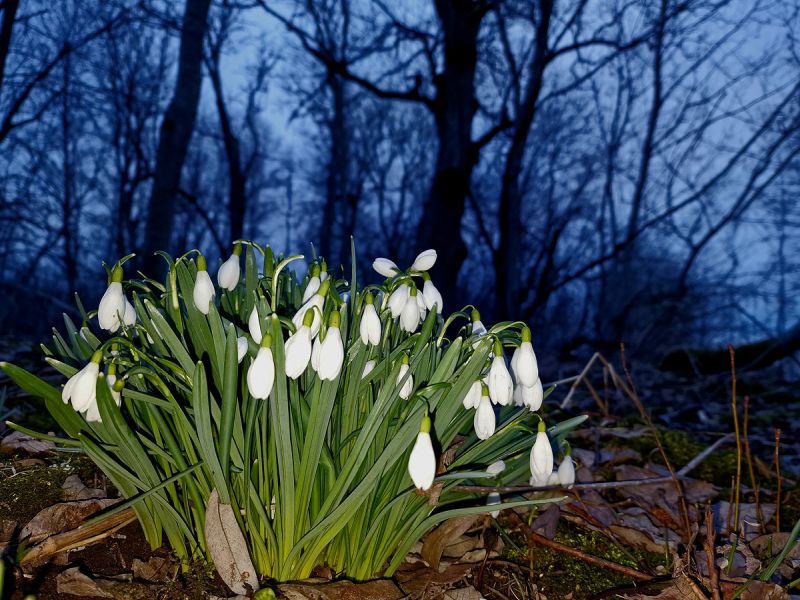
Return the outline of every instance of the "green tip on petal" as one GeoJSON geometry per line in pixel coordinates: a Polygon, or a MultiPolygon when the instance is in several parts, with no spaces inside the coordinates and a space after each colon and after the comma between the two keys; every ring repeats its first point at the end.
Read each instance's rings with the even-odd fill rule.
{"type": "Polygon", "coordinates": [[[272,338],[271,334],[267,334],[263,335],[262,340],[260,346],[263,348],[271,348],[272,342],[272,338]]]}
{"type": "Polygon", "coordinates": [[[330,277],[321,282],[320,286],[317,292],[317,295],[325,297],[329,291],[330,285],[330,277]]]}
{"type": "Polygon", "coordinates": [[[420,427],[420,432],[429,434],[431,429],[431,420],[427,410],[423,417],[420,427]]]}
{"type": "Polygon", "coordinates": [[[241,256],[242,249],[242,245],[238,243],[233,245],[233,255],[238,256],[236,257],[241,256]]]}
{"type": "Polygon", "coordinates": [[[482,396],[489,396],[489,390],[487,385],[482,380],[481,383],[481,392],[482,396]]]}
{"type": "Polygon", "coordinates": [[[402,364],[407,365],[409,364],[409,358],[408,354],[404,354],[402,360],[402,364]]]}
{"type": "Polygon", "coordinates": [[[546,430],[546,426],[543,420],[540,419],[539,423],[538,424],[538,432],[545,432],[546,430]]]}
{"type": "Polygon", "coordinates": [[[327,271],[328,266],[326,261],[323,257],[323,259],[321,259],[320,264],[321,271],[327,271]]]}
{"type": "Polygon", "coordinates": [[[329,320],[329,326],[335,328],[339,328],[341,320],[340,314],[338,310],[334,310],[330,315],[329,320]]]}
{"type": "Polygon", "coordinates": [[[365,296],[365,305],[368,304],[373,304],[374,300],[373,294],[371,292],[367,292],[365,296]]]}
{"type": "Polygon", "coordinates": [[[207,269],[207,265],[205,257],[203,255],[199,255],[197,259],[197,266],[199,271],[206,271],[207,269]]]}
{"type": "Polygon", "coordinates": [[[314,264],[311,266],[310,275],[313,277],[319,277],[319,276],[321,272],[320,266],[318,264],[314,264]]]}
{"type": "Polygon", "coordinates": [[[430,281],[431,278],[430,277],[429,273],[426,271],[422,271],[421,274],[423,281],[430,281]]]}
{"type": "Polygon", "coordinates": [[[494,351],[495,356],[503,356],[503,346],[501,341],[499,340],[495,340],[493,348],[493,353],[494,351]]]}
{"type": "Polygon", "coordinates": [[[125,380],[122,378],[116,380],[112,387],[113,391],[117,392],[121,392],[123,389],[125,385],[125,380]]]}
{"type": "Polygon", "coordinates": [[[412,286],[409,292],[409,295],[412,297],[416,297],[417,295],[417,288],[414,286],[412,286]]]}
{"type": "Polygon", "coordinates": [[[481,317],[479,312],[476,308],[471,311],[471,319],[473,322],[480,321],[481,317]]]}
{"type": "Polygon", "coordinates": [[[98,364],[100,364],[102,360],[103,354],[102,350],[98,350],[93,353],[93,354],[91,358],[91,362],[98,364]]]}
{"type": "Polygon", "coordinates": [[[521,332],[521,341],[524,343],[530,343],[532,338],[530,328],[526,326],[524,326],[521,332]]]}
{"type": "Polygon", "coordinates": [[[115,266],[112,271],[111,276],[111,283],[122,283],[124,274],[121,266],[115,266]]]}
{"type": "Polygon", "coordinates": [[[304,315],[303,321],[303,325],[310,328],[314,320],[314,313],[313,309],[311,309],[306,311],[304,315]]]}

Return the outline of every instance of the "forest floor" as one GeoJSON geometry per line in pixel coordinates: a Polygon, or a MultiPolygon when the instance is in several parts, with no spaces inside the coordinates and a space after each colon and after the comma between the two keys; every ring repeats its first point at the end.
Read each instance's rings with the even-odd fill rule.
{"type": "MultiPolygon", "coordinates": [[[[568,492],[538,492],[559,499],[534,511],[521,510],[447,521],[420,541],[393,578],[360,583],[337,580],[323,567],[311,580],[276,586],[277,596],[294,600],[420,599],[467,600],[573,600],[599,598],[678,600],[772,600],[800,598],[800,547],[789,534],[800,518],[800,397],[779,368],[766,372],[737,374],[737,393],[734,414],[730,373],[705,377],[668,375],[646,365],[623,365],[619,357],[596,356],[588,363],[541,364],[543,373],[557,373],[562,381],[547,402],[548,419],[589,413],[587,424],[570,436],[579,482],[568,492]]],[[[54,446],[5,429],[0,447],[0,549],[5,557],[5,579],[0,598],[50,598],[184,599],[230,597],[225,586],[210,567],[201,563],[182,568],[165,547],[152,551],[130,513],[119,513],[113,522],[78,527],[91,515],[117,502],[113,487],[85,456],[56,450],[54,446]]],[[[0,378],[1,421],[12,420],[38,430],[52,430],[53,424],[35,402],[0,378]]],[[[0,357],[30,368],[39,362],[25,345],[0,339],[0,357]]]]}

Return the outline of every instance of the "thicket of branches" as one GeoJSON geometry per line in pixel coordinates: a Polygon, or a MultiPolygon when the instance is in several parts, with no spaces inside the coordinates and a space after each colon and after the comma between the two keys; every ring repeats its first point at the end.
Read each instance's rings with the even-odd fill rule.
{"type": "Polygon", "coordinates": [[[433,275],[452,310],[462,297],[478,298],[479,308],[494,318],[523,318],[535,324],[540,345],[624,338],[643,347],[731,338],[773,337],[789,332],[797,319],[800,159],[800,15],[795,0],[424,0],[397,2],[378,0],[187,0],[186,4],[143,0],[136,2],[3,0],[0,4],[0,279],[13,302],[0,317],[8,320],[28,307],[70,304],[73,289],[92,299],[101,292],[99,262],[137,251],[146,270],[159,268],[152,250],[200,248],[210,256],[227,255],[231,241],[244,236],[272,242],[277,251],[307,251],[309,241],[333,264],[348,261],[351,233],[363,258],[386,254],[401,261],[426,247],[436,247],[440,258],[433,275]]]}

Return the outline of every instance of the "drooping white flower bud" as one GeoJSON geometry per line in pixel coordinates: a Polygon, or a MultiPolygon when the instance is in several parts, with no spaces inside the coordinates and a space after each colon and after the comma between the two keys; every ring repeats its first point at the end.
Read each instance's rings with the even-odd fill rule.
{"type": "Polygon", "coordinates": [[[480,400],[473,421],[474,429],[477,437],[482,440],[488,439],[495,432],[496,422],[495,414],[489,398],[489,392],[486,385],[482,383],[482,391],[480,400]]]}
{"type": "Polygon", "coordinates": [[[241,363],[247,353],[248,349],[248,339],[244,336],[238,336],[237,339],[237,362],[241,363]]]}
{"type": "Polygon", "coordinates": [[[526,387],[532,387],[539,377],[537,360],[531,344],[531,333],[529,327],[524,327],[521,336],[521,344],[515,351],[512,360],[512,366],[517,382],[526,387]]]}
{"type": "Polygon", "coordinates": [[[359,327],[360,338],[365,345],[379,345],[381,337],[381,322],[373,303],[373,298],[371,293],[367,293],[359,327]]]}
{"type": "Polygon", "coordinates": [[[340,331],[340,313],[335,310],[330,314],[329,325],[325,337],[320,346],[320,352],[319,363],[316,370],[321,380],[335,380],[338,376],[342,368],[344,357],[344,349],[340,331]]]}
{"type": "Polygon", "coordinates": [[[398,318],[402,313],[408,301],[410,288],[407,284],[400,284],[390,295],[388,301],[388,305],[393,318],[398,318]]]}
{"type": "Polygon", "coordinates": [[[433,483],[436,473],[436,459],[430,435],[431,421],[427,411],[423,418],[416,441],[409,457],[408,467],[408,471],[414,484],[418,489],[425,490],[429,489],[433,483]]]}
{"type": "Polygon", "coordinates": [[[313,319],[309,327],[311,331],[312,337],[316,336],[320,330],[322,312],[326,296],[330,286],[330,281],[326,280],[321,283],[317,293],[301,306],[292,319],[293,323],[297,329],[304,321],[306,314],[309,313],[313,315],[313,319]]]}
{"type": "Polygon", "coordinates": [[[312,347],[310,362],[311,368],[317,373],[319,369],[320,358],[321,354],[322,334],[320,333],[314,340],[312,347]]]}
{"type": "Polygon", "coordinates": [[[422,252],[418,255],[410,268],[411,271],[416,271],[418,272],[427,271],[433,267],[437,258],[437,252],[433,249],[429,249],[422,252]]]}
{"type": "Polygon", "coordinates": [[[223,289],[230,291],[234,290],[238,284],[241,270],[240,266],[241,244],[235,244],[232,255],[221,265],[218,271],[217,276],[218,285],[223,289]]]}
{"type": "Polygon", "coordinates": [[[498,460],[491,464],[486,468],[486,472],[494,476],[499,474],[505,470],[506,466],[505,462],[502,460],[498,460]]]}
{"type": "Polygon", "coordinates": [[[250,313],[248,320],[248,329],[252,338],[256,344],[260,344],[262,340],[262,334],[260,318],[257,307],[255,303],[252,310],[250,313]]]}
{"type": "Polygon", "coordinates": [[[408,299],[403,308],[400,318],[400,328],[409,333],[413,333],[418,327],[420,320],[419,306],[417,302],[417,292],[416,288],[411,288],[408,299]]]}
{"type": "Polygon", "coordinates": [[[502,344],[498,339],[494,345],[494,350],[495,356],[492,361],[488,376],[488,382],[490,398],[496,404],[503,406],[509,405],[511,403],[513,391],[513,382],[506,366],[505,360],[503,356],[502,344]]]}
{"type": "Polygon", "coordinates": [[[426,306],[428,310],[433,310],[435,305],[438,314],[442,314],[443,303],[443,299],[441,294],[435,286],[426,272],[423,276],[424,281],[422,295],[426,306]]]}
{"type": "Polygon", "coordinates": [[[397,378],[396,383],[399,385],[408,372],[409,374],[405,382],[402,386],[399,393],[399,397],[406,400],[411,396],[413,389],[413,375],[409,373],[409,360],[408,355],[404,353],[402,363],[397,378]]]}
{"type": "Polygon", "coordinates": [[[247,373],[247,384],[251,395],[257,399],[264,399],[268,398],[272,390],[274,384],[275,374],[274,361],[271,349],[272,335],[266,334],[263,339],[257,354],[250,366],[247,373]]]}
{"type": "Polygon", "coordinates": [[[427,312],[427,307],[425,303],[424,299],[421,293],[416,294],[416,299],[419,315],[419,320],[424,322],[427,312]]]}
{"type": "Polygon", "coordinates": [[[366,378],[374,369],[376,365],[376,361],[370,358],[365,364],[362,373],[362,379],[366,378]]]}
{"type": "Polygon", "coordinates": [[[319,266],[315,264],[312,266],[311,275],[304,291],[302,299],[302,303],[307,302],[318,290],[321,283],[319,266]]]}
{"type": "Polygon", "coordinates": [[[205,259],[202,255],[197,258],[198,271],[196,277],[193,292],[193,301],[196,308],[202,313],[208,315],[210,308],[210,304],[213,300],[215,295],[215,291],[213,283],[206,269],[206,263],[205,259]]]}
{"type": "Polygon", "coordinates": [[[312,345],[312,336],[310,325],[313,318],[313,313],[308,311],[302,324],[295,333],[288,338],[285,344],[285,372],[288,377],[292,379],[296,379],[304,372],[307,367],[311,357],[312,345]]]}
{"type": "Polygon", "coordinates": [[[123,317],[123,322],[126,327],[132,327],[136,324],[137,318],[135,307],[125,298],[124,302],[125,304],[125,311],[123,317]]]}
{"type": "Polygon", "coordinates": [[[327,272],[328,266],[326,261],[323,257],[319,262],[320,270],[320,282],[324,281],[329,278],[329,273],[327,272]]]}
{"type": "Polygon", "coordinates": [[[105,292],[100,301],[97,314],[100,327],[113,333],[119,329],[121,322],[124,322],[124,317],[126,310],[126,301],[122,286],[123,272],[121,267],[117,266],[112,271],[111,282],[105,292]]]}
{"type": "Polygon", "coordinates": [[[465,409],[473,409],[477,408],[480,402],[482,386],[481,381],[476,380],[469,388],[462,402],[465,409]]]}
{"type": "Polygon", "coordinates": [[[399,270],[396,264],[392,261],[386,258],[376,258],[373,262],[373,269],[381,275],[387,278],[393,277],[399,270]]]}
{"type": "MultiPolygon", "coordinates": [[[[490,492],[487,497],[487,506],[497,505],[501,503],[501,497],[499,493],[495,492],[490,492]]],[[[496,519],[499,515],[500,511],[498,510],[494,510],[490,512],[492,517],[496,519]]]]}
{"type": "Polygon", "coordinates": [[[541,406],[543,401],[543,390],[541,380],[537,379],[533,386],[529,387],[522,386],[518,386],[521,391],[521,396],[523,404],[529,408],[529,410],[534,411],[538,410],[541,406]]]}
{"type": "Polygon", "coordinates": [[[557,473],[560,485],[568,488],[573,486],[575,481],[575,470],[573,461],[570,454],[567,454],[562,461],[558,468],[557,473]]]}
{"type": "Polygon", "coordinates": [[[532,480],[536,481],[535,485],[540,485],[544,486],[548,484],[550,477],[553,472],[554,459],[551,444],[546,432],[545,422],[539,421],[538,430],[530,455],[530,468],[532,480]]]}
{"type": "Polygon", "coordinates": [[[62,400],[66,403],[71,403],[74,409],[78,412],[82,412],[86,411],[94,404],[96,404],[96,386],[99,373],[99,366],[102,359],[102,351],[98,350],[93,355],[89,363],[71,377],[66,383],[62,391],[62,400]]]}

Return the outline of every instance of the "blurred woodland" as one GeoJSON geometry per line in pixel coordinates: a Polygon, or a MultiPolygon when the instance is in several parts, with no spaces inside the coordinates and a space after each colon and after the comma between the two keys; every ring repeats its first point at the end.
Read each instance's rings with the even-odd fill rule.
{"type": "Polygon", "coordinates": [[[269,243],[278,252],[310,252],[309,243],[333,265],[350,263],[350,238],[353,234],[363,276],[374,256],[388,256],[403,265],[423,248],[436,248],[440,258],[432,274],[450,312],[474,302],[488,320],[523,319],[532,324],[537,345],[567,350],[623,340],[641,351],[763,341],[762,352],[790,355],[800,344],[800,9],[798,0],[188,0],[184,3],[153,0],[3,0],[0,4],[0,287],[3,291],[0,321],[5,330],[39,334],[74,302],[74,290],[92,307],[106,284],[101,264],[136,251],[139,268],[152,275],[162,267],[153,251],[201,249],[214,267],[241,236],[269,243]]]}

